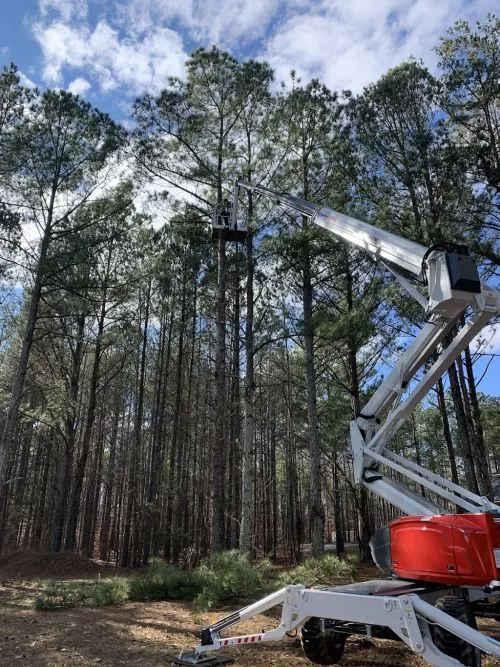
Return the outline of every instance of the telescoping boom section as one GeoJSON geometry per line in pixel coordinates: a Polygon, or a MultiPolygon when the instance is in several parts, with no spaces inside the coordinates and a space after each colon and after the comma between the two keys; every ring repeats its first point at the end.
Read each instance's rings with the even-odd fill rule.
{"type": "Polygon", "coordinates": [[[424,326],[349,426],[355,482],[396,506],[404,514],[374,536],[371,547],[375,562],[390,578],[325,589],[308,589],[299,585],[288,586],[202,630],[200,643],[194,650],[184,651],[171,662],[175,665],[217,665],[231,660],[213,655],[214,650],[238,644],[254,644],[279,639],[300,628],[302,645],[306,657],[315,664],[335,664],[341,659],[347,637],[354,634],[402,641],[426,662],[437,667],[480,667],[482,652],[500,659],[500,643],[476,630],[475,616],[488,616],[500,621],[500,507],[487,498],[470,491],[391,451],[390,442],[415,408],[482,329],[500,312],[500,293],[481,282],[476,265],[465,247],[450,243],[428,248],[398,235],[298,197],[237,180],[232,201],[225,204],[224,215],[236,229],[239,190],[251,190],[304,217],[353,246],[361,249],[391,272],[400,286],[424,308],[424,326]],[[251,635],[227,636],[221,634],[230,627],[279,605],[283,608],[277,628],[251,635]],[[427,287],[425,294],[411,282],[415,278],[427,287]],[[413,488],[394,480],[394,476],[413,483],[413,488]],[[449,513],[459,507],[460,513],[449,513]]]}

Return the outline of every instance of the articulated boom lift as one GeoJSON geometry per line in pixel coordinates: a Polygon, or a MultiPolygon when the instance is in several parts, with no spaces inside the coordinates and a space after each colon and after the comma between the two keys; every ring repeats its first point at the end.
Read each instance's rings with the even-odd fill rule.
{"type": "Polygon", "coordinates": [[[390,451],[387,446],[409,415],[483,327],[500,311],[500,293],[481,283],[476,266],[465,247],[449,244],[429,248],[340,213],[270,189],[237,180],[233,200],[222,221],[218,210],[214,216],[213,235],[238,241],[244,239],[245,229],[236,222],[239,188],[261,194],[302,215],[347,242],[362,249],[386,267],[409,294],[425,308],[426,324],[350,426],[351,444],[356,482],[393,504],[407,515],[395,520],[372,539],[372,552],[377,565],[391,574],[391,578],[325,589],[310,589],[292,584],[202,630],[200,645],[173,660],[175,665],[217,665],[231,660],[210,653],[225,646],[275,640],[301,627],[302,649],[313,664],[328,665],[340,661],[346,639],[351,633],[402,640],[429,664],[439,667],[457,666],[479,667],[482,652],[500,658],[500,643],[476,631],[475,616],[490,616],[500,622],[500,506],[471,492],[390,451]],[[240,621],[282,604],[282,617],[276,629],[249,636],[222,637],[220,632],[240,621]],[[465,513],[449,514],[445,508],[405,487],[383,474],[383,469],[396,471],[465,513]],[[428,286],[427,299],[393,266],[413,275],[428,286]],[[431,364],[418,382],[405,392],[423,364],[431,364]],[[451,341],[449,335],[466,314],[466,323],[451,341]],[[237,239],[230,236],[226,229],[242,231],[237,239]]]}

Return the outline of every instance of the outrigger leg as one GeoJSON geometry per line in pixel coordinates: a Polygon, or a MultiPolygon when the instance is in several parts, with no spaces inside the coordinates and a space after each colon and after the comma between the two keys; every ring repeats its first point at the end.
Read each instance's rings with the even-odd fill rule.
{"type": "MultiPolygon", "coordinates": [[[[183,650],[178,657],[171,659],[171,665],[194,665],[205,667],[233,662],[231,659],[218,657],[213,652],[228,646],[254,644],[266,641],[278,640],[302,626],[312,618],[333,620],[335,624],[388,629],[426,662],[436,667],[457,667],[463,663],[439,650],[434,641],[433,626],[438,626],[457,637],[457,641],[461,641],[487,654],[500,658],[500,643],[421,599],[416,583],[397,580],[374,580],[372,581],[326,589],[308,589],[301,585],[290,585],[224,618],[201,631],[201,643],[193,650],[183,650]],[[281,603],[282,607],[281,619],[274,629],[255,634],[230,637],[221,637],[220,633],[226,628],[263,613],[281,603]]],[[[342,652],[336,651],[334,662],[338,662],[342,652]]]]}
{"type": "Polygon", "coordinates": [[[170,658],[172,666],[190,666],[197,665],[200,667],[210,667],[218,665],[229,664],[234,663],[234,659],[228,657],[203,655],[198,654],[194,651],[188,651],[186,652],[182,652],[177,658],[170,658]]]}

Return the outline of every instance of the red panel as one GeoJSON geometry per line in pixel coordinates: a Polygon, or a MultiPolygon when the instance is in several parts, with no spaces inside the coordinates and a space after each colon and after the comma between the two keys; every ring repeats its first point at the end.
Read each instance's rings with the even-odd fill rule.
{"type": "Polygon", "coordinates": [[[444,525],[433,521],[438,517],[404,517],[393,521],[390,526],[391,557],[394,571],[400,578],[447,583],[453,583],[456,578],[456,565],[453,548],[453,534],[451,525],[444,525]]]}
{"type": "Polygon", "coordinates": [[[500,569],[495,564],[494,548],[500,549],[500,521],[494,519],[491,514],[466,514],[462,515],[444,515],[416,517],[404,517],[393,521],[390,526],[391,557],[394,571],[400,578],[453,585],[466,585],[483,586],[500,577],[500,569]]]}

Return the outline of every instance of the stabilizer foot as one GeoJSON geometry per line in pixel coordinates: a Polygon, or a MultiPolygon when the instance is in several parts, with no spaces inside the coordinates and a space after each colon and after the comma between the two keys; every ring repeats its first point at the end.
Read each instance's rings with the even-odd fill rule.
{"type": "Polygon", "coordinates": [[[234,663],[234,659],[226,656],[216,656],[214,655],[210,656],[193,652],[187,652],[177,657],[169,658],[171,666],[189,666],[210,667],[218,665],[229,664],[234,663]]]}

